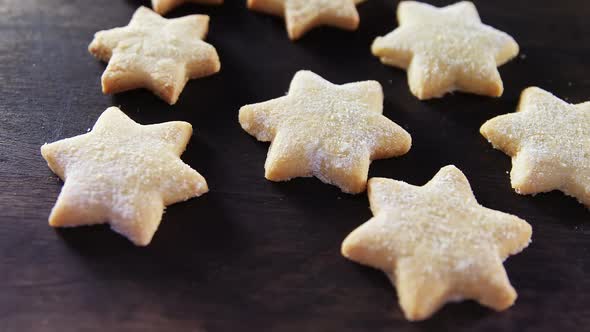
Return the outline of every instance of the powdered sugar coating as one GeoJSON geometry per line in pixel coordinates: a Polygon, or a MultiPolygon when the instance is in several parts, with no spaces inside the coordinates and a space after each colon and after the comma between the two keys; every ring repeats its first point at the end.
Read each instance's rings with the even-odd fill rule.
{"type": "Polygon", "coordinates": [[[175,8],[185,3],[212,4],[210,5],[222,4],[224,0],[151,0],[153,10],[159,14],[163,15],[175,8]]]}
{"type": "Polygon", "coordinates": [[[455,90],[491,96],[500,96],[503,91],[503,85],[497,68],[518,54],[519,47],[512,37],[505,33],[481,23],[478,13],[473,3],[464,1],[442,8],[437,8],[430,5],[412,1],[402,1],[398,7],[398,18],[400,26],[392,32],[383,37],[377,37],[372,46],[372,53],[379,57],[383,63],[408,70],[408,80],[412,93],[420,99],[428,99],[441,96],[455,90]]]}
{"type": "Polygon", "coordinates": [[[355,193],[364,191],[366,184],[369,165],[371,160],[401,155],[409,150],[411,143],[411,137],[406,131],[382,115],[383,96],[380,84],[374,81],[359,82],[342,85],[335,85],[308,71],[299,71],[294,77],[287,96],[256,104],[243,106],[240,110],[239,120],[244,130],[262,141],[272,141],[265,165],[265,178],[276,181],[282,181],[301,176],[315,176],[325,182],[339,186],[344,192],[355,193]]]}
{"type": "Polygon", "coordinates": [[[41,151],[50,168],[66,182],[49,218],[50,225],[58,227],[109,223],[114,230],[124,235],[137,245],[147,245],[151,240],[161,220],[163,211],[165,206],[200,195],[208,191],[206,180],[197,172],[181,161],[180,157],[192,134],[191,124],[184,122],[172,122],[143,126],[132,121],[116,107],[111,107],[102,114],[93,128],[89,133],[43,145],[41,151]]]}
{"type": "Polygon", "coordinates": [[[501,115],[486,122],[481,128],[481,134],[490,141],[494,147],[503,151],[512,157],[513,168],[510,174],[512,186],[518,193],[527,194],[559,190],[578,199],[581,203],[590,206],[590,102],[574,105],[566,102],[539,88],[532,87],[524,90],[516,113],[501,115]]]}
{"type": "Polygon", "coordinates": [[[202,40],[207,35],[209,17],[204,15],[191,15],[174,19],[167,19],[163,18],[146,7],[139,7],[135,13],[128,26],[97,32],[92,42],[89,46],[89,51],[98,58],[109,63],[102,77],[103,93],[115,93],[138,88],[147,88],[170,104],[175,104],[188,79],[192,79],[210,75],[219,71],[220,67],[219,59],[215,48],[202,40]]]}
{"type": "Polygon", "coordinates": [[[397,289],[401,307],[409,320],[421,320],[429,317],[445,303],[459,299],[474,299],[482,304],[500,311],[512,305],[517,296],[510,283],[502,264],[503,260],[529,246],[532,230],[530,225],[518,217],[483,207],[478,204],[463,173],[453,166],[445,166],[425,185],[419,188],[400,181],[382,178],[369,179],[369,198],[374,217],[351,233],[343,242],[342,254],[350,259],[382,270],[389,275],[397,289]]]}
{"type": "Polygon", "coordinates": [[[315,27],[323,25],[327,25],[349,30],[355,30],[359,24],[359,16],[356,8],[356,4],[364,0],[248,0],[248,8],[278,16],[284,16],[287,29],[290,39],[295,40],[300,38],[307,32],[315,27]]]}

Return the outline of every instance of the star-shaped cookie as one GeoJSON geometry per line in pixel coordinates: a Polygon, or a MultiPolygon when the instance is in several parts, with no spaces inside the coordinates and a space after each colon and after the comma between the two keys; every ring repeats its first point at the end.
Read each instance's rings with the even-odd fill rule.
{"type": "Polygon", "coordinates": [[[471,299],[496,310],[504,310],[513,304],[517,295],[510,283],[502,263],[510,255],[516,254],[528,246],[532,232],[531,226],[525,221],[515,216],[486,208],[478,204],[473,194],[468,181],[462,172],[454,166],[445,166],[426,185],[419,187],[385,178],[373,178],[369,180],[368,191],[370,204],[374,217],[348,235],[342,245],[342,255],[361,264],[383,270],[396,287],[400,305],[408,320],[422,320],[428,318],[447,302],[471,299]]]}
{"type": "Polygon", "coordinates": [[[116,107],[110,107],[98,119],[91,132],[41,146],[41,152],[51,170],[59,176],[65,183],[49,218],[49,224],[54,227],[66,227],[109,223],[113,230],[125,236],[135,244],[141,246],[149,244],[161,221],[165,206],[204,194],[208,191],[207,183],[201,175],[183,162],[179,157],[184,150],[192,134],[192,126],[186,122],[169,122],[151,125],[139,125],[129,118],[116,107]]]}
{"type": "Polygon", "coordinates": [[[481,127],[480,132],[497,149],[501,150],[512,157],[511,185],[519,194],[531,194],[559,190],[578,199],[583,204],[590,208],[590,101],[576,105],[570,104],[539,88],[529,87],[522,92],[520,102],[516,113],[502,115],[489,120],[481,127]]]}
{"type": "Polygon", "coordinates": [[[185,3],[194,3],[212,5],[222,4],[224,0],[151,0],[153,10],[159,14],[163,15],[175,8],[185,3]]]}
{"type": "Polygon", "coordinates": [[[206,76],[216,73],[220,70],[220,62],[215,48],[202,40],[207,35],[209,18],[205,15],[193,15],[172,19],[166,19],[145,7],[140,7],[134,14],[128,26],[97,32],[89,47],[90,53],[103,61],[108,62],[108,66],[102,76],[102,87],[103,93],[108,94],[139,88],[147,88],[153,92],[169,104],[175,104],[188,80],[206,76]]]}
{"type": "Polygon", "coordinates": [[[421,100],[440,97],[449,92],[459,91],[491,96],[501,96],[503,92],[503,84],[497,68],[517,55],[519,51],[519,45],[507,34],[482,23],[472,2],[463,1],[440,9],[427,4],[411,1],[402,1],[398,6],[397,12],[399,27],[385,36],[376,38],[372,46],[372,53],[379,58],[384,64],[407,69],[409,86],[412,93],[421,100]]]}
{"type": "Polygon", "coordinates": [[[302,37],[305,33],[314,28],[320,26],[331,26],[347,30],[356,30],[360,21],[356,6],[355,5],[365,0],[248,0],[247,4],[248,8],[254,10],[273,15],[280,16],[285,18],[288,35],[291,40],[296,40],[302,37]]]}
{"type": "Polygon", "coordinates": [[[411,137],[406,131],[383,115],[383,95],[381,85],[375,81],[358,82],[341,85],[332,84],[311,71],[300,71],[295,74],[286,96],[261,103],[243,106],[239,112],[239,121],[243,129],[261,141],[272,141],[265,164],[265,178],[274,181],[284,181],[297,177],[315,176],[324,182],[335,185],[348,193],[358,193],[365,190],[369,167],[371,160],[388,158],[405,154],[411,147],[411,137]]]}

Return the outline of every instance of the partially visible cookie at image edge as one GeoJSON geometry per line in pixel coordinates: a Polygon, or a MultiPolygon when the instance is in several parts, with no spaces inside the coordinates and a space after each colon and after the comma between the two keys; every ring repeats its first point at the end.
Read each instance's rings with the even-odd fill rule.
{"type": "Polygon", "coordinates": [[[590,207],[590,102],[570,104],[542,89],[535,87],[529,87],[522,92],[517,112],[498,116],[481,125],[480,132],[493,146],[512,157],[512,169],[510,173],[511,186],[520,194],[533,194],[558,190],[574,197],[585,206],[590,207]]]}
{"type": "Polygon", "coordinates": [[[300,38],[310,30],[316,27],[323,26],[330,26],[346,30],[357,30],[360,20],[356,5],[365,0],[247,0],[247,6],[249,9],[285,18],[285,22],[289,38],[292,40],[296,40],[300,38]]]}

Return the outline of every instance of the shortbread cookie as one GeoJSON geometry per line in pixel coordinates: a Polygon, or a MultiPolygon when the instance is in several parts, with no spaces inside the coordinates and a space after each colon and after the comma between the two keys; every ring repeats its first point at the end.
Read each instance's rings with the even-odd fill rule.
{"type": "Polygon", "coordinates": [[[261,141],[272,141],[265,164],[265,178],[274,181],[285,181],[297,177],[315,176],[325,183],[336,185],[346,193],[358,193],[365,190],[370,162],[376,159],[388,158],[405,154],[411,147],[411,137],[406,131],[383,115],[383,95],[381,85],[375,81],[356,82],[343,85],[335,85],[309,71],[299,71],[294,75],[287,96],[256,104],[243,106],[239,112],[239,121],[243,129],[261,141]]]}
{"type": "Polygon", "coordinates": [[[510,283],[502,263],[510,255],[516,254],[529,245],[532,232],[531,226],[525,221],[515,216],[483,207],[476,201],[468,181],[462,172],[454,166],[445,166],[425,185],[420,187],[384,178],[369,179],[368,192],[373,218],[353,231],[342,243],[342,254],[352,260],[384,271],[396,287],[400,305],[408,321],[427,319],[446,303],[469,299],[476,300],[481,304],[499,311],[512,306],[517,295],[510,283]]]}
{"type": "Polygon", "coordinates": [[[250,9],[285,18],[288,35],[291,40],[296,40],[302,37],[305,33],[314,28],[320,26],[331,26],[347,30],[357,30],[359,23],[359,16],[355,5],[365,0],[248,0],[247,5],[250,9]]]}
{"type": "Polygon", "coordinates": [[[398,6],[397,12],[399,27],[384,37],[377,37],[372,46],[372,51],[384,64],[407,69],[409,86],[412,93],[421,100],[440,97],[449,92],[459,91],[491,96],[501,96],[503,92],[503,84],[497,68],[517,55],[519,51],[519,47],[512,37],[505,33],[481,23],[478,13],[473,3],[464,1],[440,9],[427,4],[411,1],[402,1],[398,6]]]}
{"type": "Polygon", "coordinates": [[[533,194],[555,190],[559,190],[578,199],[583,204],[590,208],[590,102],[578,104],[570,104],[539,88],[531,87],[524,90],[516,113],[498,116],[486,122],[480,129],[481,133],[497,149],[501,150],[512,157],[511,184],[518,194],[533,194]]]}
{"type": "Polygon", "coordinates": [[[192,134],[192,126],[186,122],[169,122],[144,126],[136,123],[115,107],[110,107],[98,119],[91,132],[78,136],[43,145],[41,151],[49,166],[65,183],[49,218],[49,224],[54,227],[65,227],[109,223],[113,230],[125,236],[138,246],[148,245],[160,223],[165,206],[204,194],[208,191],[206,180],[197,172],[184,163],[179,157],[184,150],[192,134]]]}
{"type": "Polygon", "coordinates": [[[154,11],[162,15],[181,5],[185,3],[192,3],[212,5],[221,4],[223,3],[223,0],[151,0],[152,6],[154,11]]]}
{"type": "Polygon", "coordinates": [[[102,60],[108,62],[108,66],[102,76],[102,87],[103,93],[108,94],[139,88],[147,88],[153,92],[169,104],[175,104],[187,81],[193,79],[214,74],[220,70],[220,62],[215,48],[202,40],[206,36],[208,29],[209,17],[205,15],[191,15],[174,19],[166,19],[145,7],[140,7],[135,13],[128,26],[98,32],[89,46],[90,53],[102,60]]]}

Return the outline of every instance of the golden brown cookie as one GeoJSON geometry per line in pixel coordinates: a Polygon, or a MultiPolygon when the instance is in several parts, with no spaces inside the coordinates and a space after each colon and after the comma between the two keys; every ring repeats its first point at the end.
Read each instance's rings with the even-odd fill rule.
{"type": "Polygon", "coordinates": [[[453,166],[445,166],[426,185],[419,187],[402,182],[384,178],[370,178],[368,188],[369,200],[374,217],[348,235],[342,245],[342,254],[355,262],[383,270],[396,287],[401,308],[408,320],[422,320],[428,318],[446,303],[470,298],[496,310],[503,310],[513,305],[517,295],[510,283],[502,263],[510,255],[516,254],[528,246],[532,232],[531,226],[525,221],[515,216],[483,207],[476,201],[468,181],[460,170],[453,166]]]}
{"type": "Polygon", "coordinates": [[[520,47],[509,35],[482,23],[473,3],[465,1],[441,8],[437,8],[427,4],[413,1],[401,1],[398,6],[397,12],[399,27],[384,37],[377,37],[372,46],[372,51],[384,64],[406,69],[411,92],[421,100],[440,97],[449,92],[460,91],[489,96],[501,96],[503,92],[503,83],[497,68],[517,55],[520,47]]]}
{"type": "Polygon", "coordinates": [[[335,185],[348,193],[358,193],[365,190],[369,167],[371,160],[389,158],[407,153],[411,145],[411,137],[406,131],[383,115],[383,95],[381,85],[375,81],[356,82],[343,85],[335,85],[309,71],[300,71],[295,74],[286,96],[261,103],[243,106],[239,113],[239,121],[243,129],[261,141],[272,141],[265,164],[265,178],[274,181],[285,181],[297,177],[315,176],[324,182],[335,185]]]}
{"type": "Polygon", "coordinates": [[[91,132],[44,145],[40,149],[51,170],[59,176],[65,183],[49,218],[49,224],[54,227],[67,227],[108,223],[113,230],[125,236],[137,245],[144,246],[149,244],[161,221],[165,206],[204,194],[208,191],[207,183],[201,175],[179,159],[192,134],[192,127],[189,123],[176,121],[144,126],[136,123],[115,107],[110,107],[99,117],[91,132]]]}
{"type": "Polygon", "coordinates": [[[205,15],[193,15],[172,19],[166,19],[145,7],[140,7],[135,13],[128,26],[97,32],[89,48],[90,53],[103,61],[108,62],[108,66],[102,76],[102,85],[103,93],[108,94],[139,88],[145,88],[150,90],[169,104],[175,104],[187,81],[217,73],[220,69],[220,62],[215,48],[202,40],[207,35],[209,18],[205,15]]]}
{"type": "Polygon", "coordinates": [[[578,199],[578,201],[590,208],[590,102],[578,104],[570,104],[539,88],[531,87],[524,90],[516,113],[501,115],[486,122],[480,129],[481,133],[497,149],[501,150],[512,157],[511,183],[516,192],[522,194],[533,194],[555,190],[559,190],[578,199]]]}
{"type": "Polygon", "coordinates": [[[224,0],[151,0],[153,10],[159,14],[163,15],[175,8],[185,3],[195,3],[200,4],[215,5],[222,4],[224,0]]]}
{"type": "Polygon", "coordinates": [[[254,10],[273,15],[280,16],[285,18],[288,35],[291,40],[296,40],[302,37],[305,33],[314,28],[320,26],[331,26],[347,30],[356,30],[359,24],[360,19],[355,5],[365,0],[248,0],[247,4],[248,8],[254,10]]]}

